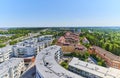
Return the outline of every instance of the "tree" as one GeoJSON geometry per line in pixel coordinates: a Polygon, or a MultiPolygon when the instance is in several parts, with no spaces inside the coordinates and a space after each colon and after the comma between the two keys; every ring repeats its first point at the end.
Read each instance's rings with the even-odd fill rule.
{"type": "Polygon", "coordinates": [[[9,43],[10,45],[14,45],[19,41],[15,40],[14,41],[10,41],[9,43]]]}
{"type": "Polygon", "coordinates": [[[98,61],[100,62],[97,62],[98,65],[102,66],[102,62],[98,61]]]}
{"type": "Polygon", "coordinates": [[[0,48],[5,47],[7,45],[3,44],[0,44],[0,48]]]}
{"type": "Polygon", "coordinates": [[[62,62],[61,65],[62,66],[66,69],[68,69],[68,64],[66,62],[62,62]]]}

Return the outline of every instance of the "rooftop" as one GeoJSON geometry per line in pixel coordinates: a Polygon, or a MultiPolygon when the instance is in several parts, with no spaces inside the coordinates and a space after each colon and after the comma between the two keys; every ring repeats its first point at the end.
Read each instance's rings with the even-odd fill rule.
{"type": "Polygon", "coordinates": [[[101,54],[104,54],[106,58],[107,57],[111,59],[111,60],[118,61],[120,62],[120,56],[115,55],[110,52],[105,50],[101,48],[96,46],[92,46],[92,48],[93,48],[98,52],[101,54]]]}
{"type": "Polygon", "coordinates": [[[79,40],[79,34],[74,33],[70,32],[66,32],[64,36],[62,36],[58,39],[58,43],[66,44],[70,44],[71,43],[80,41],[79,40]],[[70,40],[74,41],[72,42],[70,40]]]}
{"type": "Polygon", "coordinates": [[[103,78],[120,78],[120,70],[113,68],[109,67],[111,68],[107,68],[93,64],[79,60],[79,59],[74,57],[70,63],[69,64],[69,65],[81,70],[89,72],[95,75],[99,76],[103,78]]]}
{"type": "Polygon", "coordinates": [[[55,46],[51,46],[44,49],[37,55],[36,60],[36,67],[39,73],[45,78],[52,78],[50,77],[55,78],[84,78],[67,70],[60,66],[56,61],[54,57],[56,52],[59,50],[60,50],[61,47],[59,46],[53,45],[55,46]],[[44,65],[47,61],[48,65],[46,66],[44,65]]]}
{"type": "Polygon", "coordinates": [[[16,44],[14,47],[16,46],[17,47],[21,47],[19,46],[23,47],[30,46],[35,46],[40,45],[44,43],[46,43],[52,40],[45,40],[41,42],[36,42],[32,40],[28,39],[28,40],[23,41],[16,44]]]}
{"type": "Polygon", "coordinates": [[[7,47],[0,48],[0,54],[5,52],[9,52],[7,51],[11,50],[12,46],[5,46],[7,47]]]}

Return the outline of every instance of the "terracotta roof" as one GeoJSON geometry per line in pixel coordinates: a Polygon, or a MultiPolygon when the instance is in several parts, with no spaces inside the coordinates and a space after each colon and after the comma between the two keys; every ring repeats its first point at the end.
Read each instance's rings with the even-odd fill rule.
{"type": "Polygon", "coordinates": [[[77,35],[74,33],[70,32],[66,32],[64,36],[62,36],[58,39],[58,43],[66,44],[70,44],[72,42],[68,42],[69,40],[72,41],[73,39],[74,42],[78,42],[79,40],[79,35],[77,35]],[[66,43],[66,41],[67,41],[67,42],[66,43]]]}
{"type": "Polygon", "coordinates": [[[81,50],[85,49],[86,48],[82,45],[79,44],[75,46],[75,48],[81,50]]]}
{"type": "Polygon", "coordinates": [[[64,36],[61,36],[58,40],[58,42],[63,43],[65,43],[65,39],[64,36]]]}
{"type": "Polygon", "coordinates": [[[115,55],[110,52],[105,50],[101,48],[96,46],[92,46],[92,48],[93,48],[98,52],[101,54],[102,54],[106,55],[104,56],[107,57],[112,60],[115,61],[119,61],[120,63],[120,56],[115,55]]]}

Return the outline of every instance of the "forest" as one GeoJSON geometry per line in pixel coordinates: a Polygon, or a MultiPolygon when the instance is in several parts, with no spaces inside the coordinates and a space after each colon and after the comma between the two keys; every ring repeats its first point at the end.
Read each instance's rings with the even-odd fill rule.
{"type": "Polygon", "coordinates": [[[112,53],[116,55],[119,55],[120,57],[120,28],[99,28],[95,27],[97,28],[85,28],[81,29],[82,33],[80,36],[82,37],[86,37],[89,41],[91,46],[92,45],[95,45],[100,47],[106,50],[111,52],[112,53]]]}

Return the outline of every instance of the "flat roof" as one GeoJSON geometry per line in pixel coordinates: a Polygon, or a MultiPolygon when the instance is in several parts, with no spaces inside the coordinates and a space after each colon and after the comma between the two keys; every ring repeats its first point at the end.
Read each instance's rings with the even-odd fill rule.
{"type": "Polygon", "coordinates": [[[37,72],[39,72],[39,74],[43,76],[45,78],[52,78],[50,77],[55,78],[83,78],[83,77],[69,71],[65,69],[56,62],[55,57],[55,53],[59,50],[60,50],[61,47],[59,46],[54,45],[49,47],[48,47],[44,49],[40,52],[39,53],[36,58],[36,61],[35,61],[37,72]],[[47,66],[44,65],[46,62],[49,63],[47,66]]]}
{"type": "MultiPolygon", "coordinates": [[[[24,47],[29,46],[33,47],[39,45],[43,45],[41,44],[46,43],[53,40],[44,40],[40,42],[34,42],[34,40],[32,39],[28,39],[26,40],[25,40],[16,44],[15,46],[14,44],[14,47],[18,47],[23,46],[24,47]]],[[[46,35],[49,36],[53,36],[51,35],[46,35]]],[[[43,37],[45,36],[41,36],[39,37],[43,37]]],[[[37,37],[36,39],[38,39],[37,37]]],[[[35,38],[34,37],[34,39],[35,39],[35,38]]]]}
{"type": "Polygon", "coordinates": [[[13,47],[17,47],[21,48],[30,47],[41,46],[46,43],[50,42],[52,40],[45,40],[41,42],[28,43],[21,42],[13,46],[13,47]],[[22,45],[23,44],[25,45],[22,45]]]}
{"type": "Polygon", "coordinates": [[[113,68],[109,67],[111,68],[108,68],[100,66],[86,62],[82,61],[77,58],[73,57],[73,58],[69,64],[71,66],[84,71],[88,72],[101,77],[104,78],[120,78],[120,70],[113,68]]]}
{"type": "Polygon", "coordinates": [[[2,53],[9,52],[7,51],[12,50],[12,46],[8,45],[8,46],[1,48],[0,49],[0,54],[2,53]]]}

